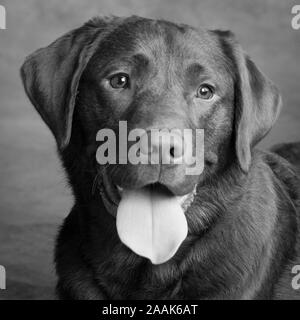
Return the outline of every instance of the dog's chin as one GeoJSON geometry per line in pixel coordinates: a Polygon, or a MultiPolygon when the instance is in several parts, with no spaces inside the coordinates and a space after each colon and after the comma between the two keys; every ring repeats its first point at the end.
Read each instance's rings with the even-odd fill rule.
{"type": "MultiPolygon", "coordinates": [[[[159,182],[155,182],[140,184],[136,186],[132,186],[131,190],[148,189],[167,196],[172,197],[176,197],[179,204],[180,204],[184,211],[186,211],[193,201],[196,191],[197,183],[191,180],[192,184],[187,187],[185,184],[184,189],[186,191],[183,195],[182,192],[183,188],[173,187],[159,182]]],[[[102,180],[100,186],[100,194],[103,202],[107,211],[116,218],[118,207],[124,193],[129,188],[123,187],[113,182],[112,178],[108,176],[107,172],[104,171],[102,175],[102,180]]]]}

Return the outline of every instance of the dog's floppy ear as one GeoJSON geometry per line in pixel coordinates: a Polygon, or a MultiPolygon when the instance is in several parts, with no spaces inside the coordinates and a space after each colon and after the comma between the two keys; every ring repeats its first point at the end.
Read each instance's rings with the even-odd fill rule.
{"type": "Polygon", "coordinates": [[[71,136],[72,120],[78,86],[80,78],[89,60],[97,48],[100,40],[103,36],[103,31],[106,25],[111,22],[109,19],[94,19],[87,23],[81,27],[70,32],[61,37],[47,47],[40,49],[27,57],[21,69],[21,75],[25,90],[30,100],[41,116],[53,133],[56,139],[58,147],[63,150],[68,144],[71,136]]]}
{"type": "Polygon", "coordinates": [[[251,162],[251,150],[269,131],[278,117],[281,107],[281,98],[277,88],[257,67],[237,42],[233,34],[227,31],[214,31],[219,37],[224,52],[231,61],[232,68],[234,69],[235,85],[235,145],[238,162],[244,172],[248,172],[251,162]]]}

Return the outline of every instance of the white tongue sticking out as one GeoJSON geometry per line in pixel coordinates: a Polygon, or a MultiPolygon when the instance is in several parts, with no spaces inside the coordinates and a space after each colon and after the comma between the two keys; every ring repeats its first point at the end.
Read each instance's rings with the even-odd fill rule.
{"type": "Polygon", "coordinates": [[[150,259],[153,264],[160,264],[165,262],[171,258],[176,252],[181,244],[187,236],[187,222],[183,210],[175,196],[169,193],[163,192],[154,188],[143,188],[135,190],[124,190],[117,211],[117,228],[118,234],[122,242],[137,254],[150,259]]]}

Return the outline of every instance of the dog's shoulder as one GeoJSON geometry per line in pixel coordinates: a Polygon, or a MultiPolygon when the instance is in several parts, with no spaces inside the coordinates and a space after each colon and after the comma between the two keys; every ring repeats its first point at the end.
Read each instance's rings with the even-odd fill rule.
{"type": "Polygon", "coordinates": [[[300,202],[299,204],[300,198],[300,182],[299,169],[296,164],[288,158],[284,158],[281,154],[279,154],[272,151],[264,153],[264,158],[266,162],[271,169],[274,174],[288,193],[288,194],[295,203],[295,204],[299,209],[300,202]]]}
{"type": "MultiPolygon", "coordinates": [[[[286,144],[284,145],[276,146],[271,149],[271,151],[259,151],[259,157],[271,170],[273,177],[274,186],[278,196],[277,201],[278,202],[279,214],[278,219],[287,221],[287,216],[289,216],[293,222],[287,230],[286,228],[285,237],[290,237],[294,234],[294,244],[292,248],[286,252],[285,262],[279,270],[279,280],[274,286],[274,294],[273,298],[278,299],[300,299],[300,290],[293,287],[297,275],[294,271],[296,266],[300,267],[300,185],[299,168],[296,164],[300,162],[294,144],[292,147],[286,144]]],[[[280,241],[282,246],[284,241],[280,241]]]]}

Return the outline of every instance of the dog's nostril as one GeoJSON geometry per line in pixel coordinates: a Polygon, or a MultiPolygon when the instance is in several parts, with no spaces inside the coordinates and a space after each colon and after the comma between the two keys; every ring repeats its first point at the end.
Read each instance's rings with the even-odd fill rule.
{"type": "Polygon", "coordinates": [[[140,142],[140,153],[144,155],[151,155],[151,157],[161,159],[160,161],[167,163],[174,161],[179,161],[183,157],[184,151],[184,143],[183,138],[179,135],[172,134],[168,132],[163,132],[159,132],[159,135],[151,135],[151,132],[148,132],[141,137],[140,142]]]}
{"type": "Polygon", "coordinates": [[[153,145],[151,143],[150,134],[149,136],[146,132],[141,138],[140,136],[138,140],[139,144],[139,148],[140,154],[149,155],[153,152],[153,145]]]}
{"type": "Polygon", "coordinates": [[[175,156],[175,149],[176,148],[172,147],[170,149],[170,155],[173,159],[175,156]]]}
{"type": "Polygon", "coordinates": [[[185,148],[184,141],[180,138],[171,145],[169,151],[169,156],[173,159],[181,159],[184,155],[184,150],[185,148]]]}

